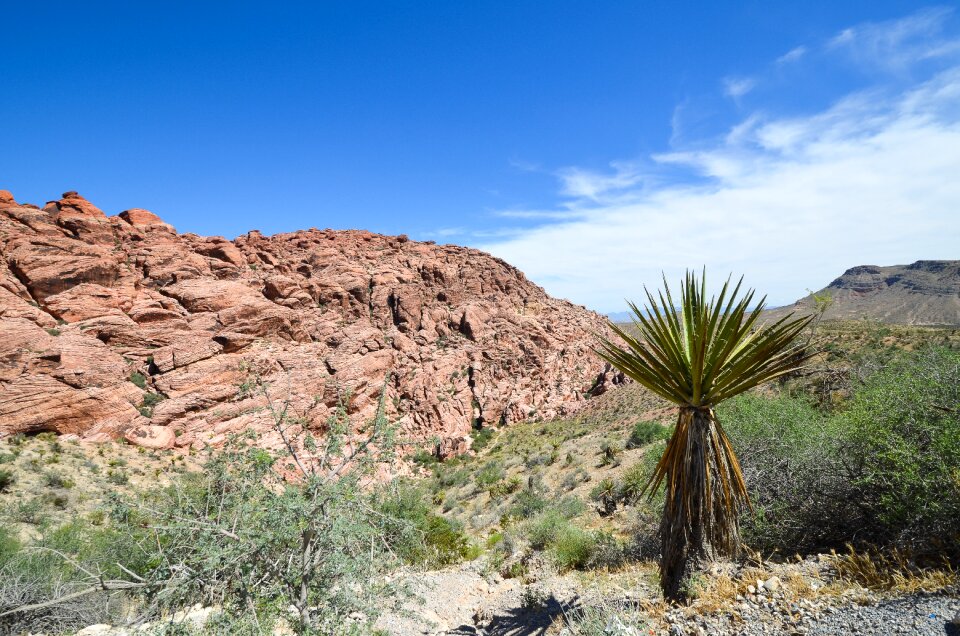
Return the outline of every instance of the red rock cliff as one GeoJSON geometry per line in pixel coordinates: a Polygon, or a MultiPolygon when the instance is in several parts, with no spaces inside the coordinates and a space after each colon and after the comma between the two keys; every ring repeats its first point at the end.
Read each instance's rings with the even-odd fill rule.
{"type": "Polygon", "coordinates": [[[310,427],[322,427],[340,398],[349,394],[351,414],[359,421],[372,415],[386,378],[387,410],[415,438],[439,437],[447,449],[458,452],[473,424],[503,424],[535,415],[546,417],[575,410],[603,366],[590,352],[592,333],[603,328],[604,321],[591,311],[551,297],[508,264],[480,251],[354,231],[310,230],[265,237],[255,230],[235,240],[178,233],[153,213],[135,208],[110,217],[73,191],[41,208],[16,202],[9,192],[0,190],[0,437],[20,432],[53,431],[95,441],[127,435],[134,442],[157,447],[217,444],[230,432],[269,427],[262,397],[244,390],[255,373],[266,379],[274,399],[287,399],[310,427]],[[147,391],[165,399],[142,409],[147,391]]]}

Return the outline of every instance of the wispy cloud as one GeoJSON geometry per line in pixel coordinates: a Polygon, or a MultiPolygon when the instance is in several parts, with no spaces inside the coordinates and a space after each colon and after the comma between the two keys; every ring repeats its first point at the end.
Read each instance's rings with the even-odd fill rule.
{"type": "Polygon", "coordinates": [[[921,11],[902,19],[875,23],[867,23],[842,30],[826,44],[826,48],[845,53],[857,63],[889,71],[902,72],[919,62],[934,59],[960,56],[960,41],[954,36],[945,33],[945,24],[954,12],[952,8],[940,7],[921,11]]]}
{"type": "Polygon", "coordinates": [[[776,63],[779,65],[790,64],[798,61],[806,55],[808,51],[806,46],[801,45],[792,49],[783,55],[776,59],[776,63]]]}
{"type": "Polygon", "coordinates": [[[612,162],[610,165],[614,172],[606,174],[574,167],[561,169],[557,174],[562,184],[561,193],[566,196],[598,200],[602,195],[634,186],[642,182],[645,176],[638,170],[636,165],[625,162],[612,162]]]}
{"type": "MultiPolygon", "coordinates": [[[[542,223],[502,238],[483,241],[483,248],[515,264],[553,293],[607,312],[623,308],[623,298],[639,299],[642,284],[658,285],[661,270],[675,280],[685,268],[705,265],[716,276],[730,272],[746,274],[748,283],[770,294],[771,303],[788,303],[803,295],[805,289],[820,287],[851,265],[904,263],[923,258],[960,258],[960,178],[960,63],[944,63],[910,83],[877,81],[873,87],[838,97],[829,108],[802,116],[783,116],[760,110],[731,125],[727,135],[632,162],[614,163],[606,173],[568,167],[559,173],[561,198],[553,217],[550,210],[540,210],[542,223]],[[686,171],[689,176],[684,182],[654,180],[656,168],[686,171]]],[[[868,40],[886,44],[865,46],[918,64],[930,56],[914,49],[919,33],[936,34],[936,50],[950,50],[960,42],[935,25],[950,14],[927,11],[897,22],[852,27],[827,45],[839,55],[868,40]]]]}
{"type": "Polygon", "coordinates": [[[728,77],[723,80],[724,91],[726,95],[735,99],[742,97],[754,89],[756,85],[756,80],[748,77],[728,77]]]}

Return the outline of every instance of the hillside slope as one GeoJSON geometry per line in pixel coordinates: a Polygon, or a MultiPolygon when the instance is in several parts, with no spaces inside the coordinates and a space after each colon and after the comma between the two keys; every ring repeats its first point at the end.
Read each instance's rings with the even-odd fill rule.
{"type": "Polygon", "coordinates": [[[321,429],[337,405],[346,400],[357,423],[372,416],[385,385],[387,411],[414,439],[439,438],[443,453],[464,451],[476,423],[509,423],[535,414],[548,417],[575,410],[603,367],[591,352],[592,333],[604,328],[603,318],[569,302],[553,299],[509,265],[481,251],[355,231],[309,230],[266,237],[255,231],[233,240],[179,233],[148,210],[131,209],[111,218],[73,191],[41,208],[16,202],[10,192],[0,191],[0,436],[47,431],[93,440],[123,437],[134,443],[159,448],[217,445],[231,432],[269,428],[264,396],[251,389],[257,376],[266,380],[272,399],[290,402],[291,410],[309,429],[321,429]]]}
{"type": "MultiPolygon", "coordinates": [[[[881,267],[870,265],[853,267],[816,294],[820,296],[829,294],[831,303],[825,315],[825,319],[868,319],[893,324],[920,325],[960,325],[960,260],[945,261],[918,261],[912,264],[881,267]]],[[[809,311],[815,306],[812,294],[799,300],[793,305],[771,310],[770,316],[776,318],[792,310],[809,311]]]]}

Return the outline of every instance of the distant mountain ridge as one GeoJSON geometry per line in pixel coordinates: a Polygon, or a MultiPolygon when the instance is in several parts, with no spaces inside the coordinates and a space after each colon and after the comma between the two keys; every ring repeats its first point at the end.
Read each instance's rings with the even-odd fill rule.
{"type": "Polygon", "coordinates": [[[908,265],[879,266],[863,265],[850,268],[826,287],[797,301],[792,305],[770,310],[770,318],[777,318],[792,311],[814,311],[815,297],[830,297],[830,305],[824,315],[824,319],[872,320],[892,324],[925,325],[960,325],[960,260],[922,260],[908,265]]]}

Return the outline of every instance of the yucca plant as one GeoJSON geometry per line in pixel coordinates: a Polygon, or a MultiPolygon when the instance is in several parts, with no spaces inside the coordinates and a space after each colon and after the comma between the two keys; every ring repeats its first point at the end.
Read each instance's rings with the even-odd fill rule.
{"type": "Polygon", "coordinates": [[[598,354],[635,381],[679,406],[677,426],[645,489],[652,494],[665,485],[665,501],[660,529],[661,551],[661,585],[665,598],[681,601],[688,599],[692,575],[708,560],[722,554],[733,556],[740,550],[739,513],[750,504],[739,462],[714,410],[720,402],[796,369],[812,355],[806,345],[795,340],[813,318],[788,316],[769,325],[759,324],[765,296],[750,310],[755,294],[751,289],[738,299],[743,278],[731,290],[729,278],[718,296],[707,301],[705,276],[687,272],[677,307],[666,282],[656,298],[645,288],[649,304],[644,312],[631,302],[636,335],[611,323],[611,327],[627,348],[601,337],[598,354]]]}

